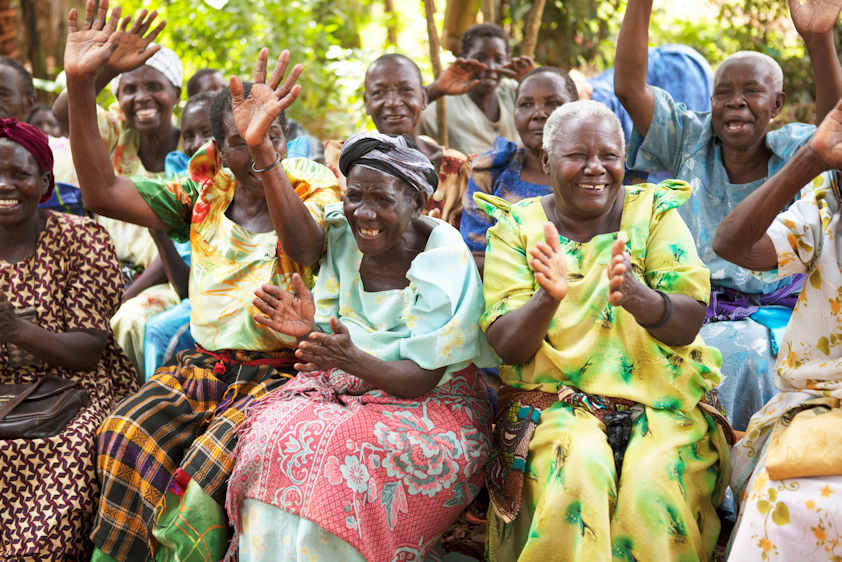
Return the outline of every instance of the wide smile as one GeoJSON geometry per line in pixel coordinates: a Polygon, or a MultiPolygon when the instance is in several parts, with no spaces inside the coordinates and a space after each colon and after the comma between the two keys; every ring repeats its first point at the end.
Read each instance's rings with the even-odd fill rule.
{"type": "Polygon", "coordinates": [[[20,201],[16,199],[0,199],[0,211],[6,211],[17,210],[21,205],[20,201]]]}
{"type": "Polygon", "coordinates": [[[607,191],[611,185],[604,183],[581,183],[576,185],[579,189],[589,193],[598,194],[607,191]]]}
{"type": "Polygon", "coordinates": [[[376,228],[368,228],[358,227],[357,230],[359,237],[365,240],[374,240],[378,238],[382,234],[383,230],[376,228]]]}
{"type": "Polygon", "coordinates": [[[753,126],[751,122],[743,120],[728,120],[723,122],[724,131],[729,134],[739,134],[749,132],[753,126]]]}
{"type": "Polygon", "coordinates": [[[135,112],[135,119],[136,123],[146,123],[153,122],[157,120],[158,112],[155,108],[146,108],[142,109],[137,109],[135,112]]]}

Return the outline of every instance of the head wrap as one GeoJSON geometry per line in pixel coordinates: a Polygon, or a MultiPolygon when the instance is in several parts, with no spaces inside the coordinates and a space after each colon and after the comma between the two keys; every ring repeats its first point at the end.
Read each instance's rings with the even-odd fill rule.
{"type": "MultiPolygon", "coordinates": [[[[181,60],[175,52],[166,47],[162,46],[156,53],[145,62],[145,65],[152,67],[162,73],[175,88],[181,88],[183,81],[183,68],[181,60]]],[[[120,76],[118,76],[111,82],[112,92],[116,98],[119,86],[120,76]]]]}
{"type": "Polygon", "coordinates": [[[47,137],[39,128],[24,122],[20,122],[15,118],[0,119],[0,138],[6,137],[17,143],[30,152],[44,173],[50,173],[50,183],[48,191],[41,199],[42,204],[50,198],[55,186],[53,175],[53,153],[49,146],[47,137]]]}
{"type": "Polygon", "coordinates": [[[339,160],[339,168],[342,174],[347,177],[352,166],[358,164],[377,169],[402,180],[415,190],[424,192],[429,198],[438,186],[438,176],[432,163],[420,150],[410,145],[407,136],[391,136],[375,132],[353,134],[343,145],[339,160]]]}

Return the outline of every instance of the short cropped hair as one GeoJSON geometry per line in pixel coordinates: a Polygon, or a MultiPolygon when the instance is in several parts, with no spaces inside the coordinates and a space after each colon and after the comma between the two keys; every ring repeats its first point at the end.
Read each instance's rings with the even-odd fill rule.
{"type": "Polygon", "coordinates": [[[463,34],[461,39],[460,56],[465,56],[470,50],[476,41],[483,38],[497,38],[502,39],[506,46],[506,51],[508,55],[510,51],[509,38],[507,32],[497,25],[489,23],[482,23],[470,26],[463,34]]]}
{"type": "Polygon", "coordinates": [[[8,56],[2,55],[0,58],[0,66],[7,66],[17,72],[22,80],[23,90],[24,96],[29,97],[34,96],[34,86],[32,74],[18,61],[8,56]]]}
{"type": "Polygon", "coordinates": [[[772,78],[772,85],[776,93],[783,93],[783,72],[778,62],[767,55],[756,51],[744,50],[732,54],[725,58],[718,66],[714,75],[714,86],[718,80],[724,67],[730,62],[745,61],[750,61],[758,65],[766,67],[772,78]]]}
{"type": "Polygon", "coordinates": [[[529,78],[535,75],[542,74],[554,74],[560,77],[564,84],[565,93],[569,96],[570,101],[576,101],[580,97],[574,81],[567,72],[559,68],[551,66],[540,66],[530,71],[521,78],[516,89],[515,97],[519,96],[519,91],[522,84],[529,78]]]}
{"type": "Polygon", "coordinates": [[[186,86],[188,98],[192,97],[198,93],[200,87],[199,83],[202,77],[216,73],[221,71],[211,68],[202,68],[195,72],[188,81],[186,86]]]}
{"type": "Polygon", "coordinates": [[[574,118],[581,118],[595,120],[607,120],[615,129],[623,151],[625,151],[625,137],[619,119],[607,106],[599,102],[591,100],[580,100],[567,103],[555,109],[545,123],[543,138],[543,148],[546,153],[550,154],[554,142],[566,135],[569,128],[565,125],[574,118]]]}
{"type": "Polygon", "coordinates": [[[364,83],[367,81],[368,75],[371,69],[380,62],[391,61],[402,61],[406,62],[412,66],[417,74],[420,86],[423,88],[424,83],[422,73],[416,62],[407,56],[397,53],[387,53],[380,56],[376,59],[368,66],[364,79],[364,83]]]}

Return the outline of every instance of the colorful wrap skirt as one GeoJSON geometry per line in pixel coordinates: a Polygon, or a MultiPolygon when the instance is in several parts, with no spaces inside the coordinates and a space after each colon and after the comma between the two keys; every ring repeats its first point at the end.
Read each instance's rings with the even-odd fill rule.
{"type": "Polygon", "coordinates": [[[198,348],[180,353],[173,364],[163,367],[133,396],[122,402],[103,424],[98,433],[98,474],[103,485],[92,538],[96,548],[94,560],[147,560],[155,553],[156,559],[201,560],[219,560],[227,548],[228,531],[222,507],[229,475],[234,463],[233,454],[237,439],[237,428],[244,418],[244,411],[256,400],[284,384],[292,375],[282,370],[293,362],[291,353],[267,353],[242,351],[210,352],[198,348]],[[181,513],[208,513],[216,503],[216,516],[192,519],[181,513]],[[195,510],[197,504],[207,507],[195,510]]]}
{"type": "MultiPolygon", "coordinates": [[[[487,391],[478,371],[473,366],[453,374],[425,395],[407,400],[385,393],[340,370],[302,374],[255,406],[242,428],[236,464],[230,482],[226,507],[238,537],[240,560],[287,559],[284,541],[268,541],[252,532],[260,526],[243,519],[247,503],[261,502],[271,509],[287,513],[277,518],[290,528],[285,540],[301,543],[301,532],[320,531],[319,540],[310,540],[306,559],[329,559],[328,553],[357,552],[367,561],[420,560],[435,551],[440,536],[479,492],[489,447],[490,412],[487,391]]],[[[297,558],[304,553],[294,543],[287,554],[297,558]]]]}

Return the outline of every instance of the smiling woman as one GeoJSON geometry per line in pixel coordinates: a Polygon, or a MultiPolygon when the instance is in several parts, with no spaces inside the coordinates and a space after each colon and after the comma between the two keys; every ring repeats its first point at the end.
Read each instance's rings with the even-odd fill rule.
{"type": "Polygon", "coordinates": [[[133,372],[110,332],[108,322],[119,304],[122,284],[118,263],[106,231],[88,218],[39,210],[38,203],[48,198],[53,188],[52,170],[53,160],[46,136],[33,126],[10,119],[0,119],[0,384],[27,384],[50,376],[75,383],[87,392],[91,402],[54,435],[31,439],[16,438],[0,439],[0,512],[0,527],[3,531],[0,559],[75,560],[89,553],[87,536],[93,521],[96,483],[95,461],[91,454],[96,430],[116,403],[136,389],[133,372]]]}
{"type": "Polygon", "coordinates": [[[676,209],[691,195],[689,185],[676,181],[623,187],[624,138],[619,121],[606,105],[581,100],[559,107],[545,123],[543,156],[554,193],[513,203],[479,193],[476,199],[499,222],[489,230],[484,282],[485,312],[479,322],[503,362],[494,447],[486,478],[491,500],[487,555],[492,560],[600,560],[709,559],[717,540],[719,522],[715,509],[728,477],[728,448],[715,411],[702,403],[719,378],[719,355],[697,337],[709,291],[709,276],[676,209]]]}

